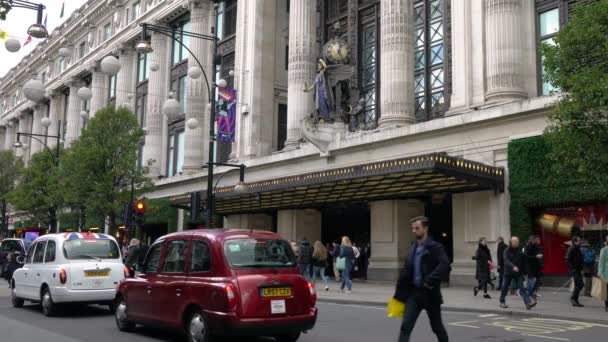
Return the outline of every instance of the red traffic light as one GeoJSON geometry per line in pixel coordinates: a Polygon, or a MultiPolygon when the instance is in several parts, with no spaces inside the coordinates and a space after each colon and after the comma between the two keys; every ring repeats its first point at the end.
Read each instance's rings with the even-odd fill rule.
{"type": "Polygon", "coordinates": [[[136,210],[142,212],[144,211],[145,207],[144,203],[142,201],[138,201],[136,204],[136,210]]]}

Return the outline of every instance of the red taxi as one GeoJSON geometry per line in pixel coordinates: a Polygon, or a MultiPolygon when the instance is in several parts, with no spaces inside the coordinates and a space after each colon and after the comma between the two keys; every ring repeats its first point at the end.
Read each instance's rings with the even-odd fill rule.
{"type": "Polygon", "coordinates": [[[273,232],[238,230],[195,230],[166,235],[158,240],[150,247],[140,273],[133,278],[124,279],[118,286],[115,301],[115,317],[118,328],[123,331],[133,331],[136,323],[160,325],[185,331],[190,341],[209,342],[212,335],[271,336],[279,342],[295,342],[301,333],[313,329],[317,319],[316,294],[313,285],[305,280],[298,271],[296,259],[289,243],[273,232]]]}

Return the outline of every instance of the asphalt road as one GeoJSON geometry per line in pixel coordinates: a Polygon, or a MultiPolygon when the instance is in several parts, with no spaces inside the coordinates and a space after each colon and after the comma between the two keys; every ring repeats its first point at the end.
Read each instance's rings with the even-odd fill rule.
{"type": "MultiPolygon", "coordinates": [[[[135,333],[122,333],[116,329],[113,317],[106,308],[93,306],[81,308],[69,308],[61,317],[47,318],[42,315],[38,305],[27,305],[21,309],[15,309],[10,306],[9,298],[0,296],[0,342],[25,342],[34,341],[57,342],[119,342],[123,341],[142,342],[185,341],[173,332],[158,329],[139,327],[135,333]]],[[[608,333],[608,325],[604,326],[582,322],[547,320],[536,318],[522,318],[489,314],[453,312],[445,312],[444,317],[450,337],[450,341],[477,342],[514,342],[567,341],[604,342],[608,333]]],[[[399,320],[386,319],[384,308],[363,306],[319,303],[320,313],[318,323],[314,330],[302,336],[299,341],[304,342],[374,342],[396,341],[400,324],[399,320]]],[[[411,340],[416,342],[425,341],[436,341],[424,312],[419,320],[411,340]]],[[[271,338],[261,338],[254,342],[273,342],[271,338]]],[[[242,339],[235,339],[232,341],[245,341],[242,339]]]]}

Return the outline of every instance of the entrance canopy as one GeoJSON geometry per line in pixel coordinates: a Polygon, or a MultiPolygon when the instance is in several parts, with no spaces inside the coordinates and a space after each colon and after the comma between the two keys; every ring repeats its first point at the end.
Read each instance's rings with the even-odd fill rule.
{"type": "MultiPolygon", "coordinates": [[[[248,183],[249,193],[241,195],[234,192],[234,185],[217,189],[215,211],[224,215],[267,211],[273,209],[316,207],[338,203],[343,203],[390,199],[411,198],[434,193],[453,193],[485,190],[504,191],[504,168],[491,166],[468,160],[449,156],[444,152],[346,167],[248,183]]],[[[177,205],[188,202],[189,195],[175,197],[171,200],[177,205]]]]}

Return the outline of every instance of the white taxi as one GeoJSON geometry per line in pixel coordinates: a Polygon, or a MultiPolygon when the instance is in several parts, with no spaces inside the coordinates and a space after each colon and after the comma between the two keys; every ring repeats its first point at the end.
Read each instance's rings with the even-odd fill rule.
{"type": "Polygon", "coordinates": [[[17,308],[22,307],[25,301],[38,302],[42,303],[42,311],[47,316],[52,316],[56,311],[58,303],[100,304],[109,306],[111,310],[116,288],[120,281],[128,275],[128,271],[123,264],[118,244],[112,236],[94,233],[62,233],[45,235],[36,239],[30,248],[26,258],[20,257],[24,263],[23,267],[15,271],[11,283],[11,293],[12,305],[17,308]]]}

